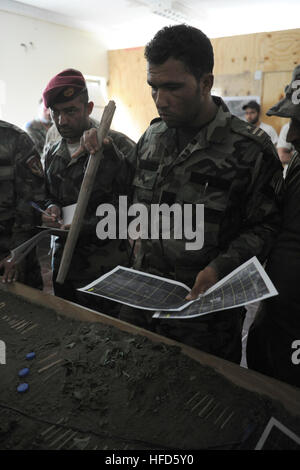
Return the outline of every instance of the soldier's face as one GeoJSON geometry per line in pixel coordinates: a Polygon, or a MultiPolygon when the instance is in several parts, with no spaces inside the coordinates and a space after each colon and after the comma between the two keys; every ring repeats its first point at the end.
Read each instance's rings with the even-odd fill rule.
{"type": "Polygon", "coordinates": [[[257,123],[259,119],[259,115],[258,111],[252,108],[246,108],[245,113],[245,117],[246,121],[254,125],[255,124],[257,123]]]}
{"type": "Polygon", "coordinates": [[[299,152],[300,152],[300,120],[296,120],[295,118],[291,119],[290,126],[287,135],[286,140],[294,145],[295,149],[299,152]]]}
{"type": "Polygon", "coordinates": [[[83,133],[89,126],[89,116],[92,112],[93,106],[93,102],[83,103],[79,95],[78,97],[65,103],[54,104],[51,110],[51,115],[61,136],[71,143],[79,140],[83,133]]]}
{"type": "Polygon", "coordinates": [[[168,127],[193,127],[197,126],[197,121],[203,121],[203,115],[206,111],[205,104],[213,83],[213,76],[210,74],[205,74],[198,82],[194,75],[187,71],[185,65],[182,61],[170,58],[161,65],[155,65],[148,62],[147,73],[147,81],[151,88],[152,96],[157,108],[158,113],[168,127]]]}

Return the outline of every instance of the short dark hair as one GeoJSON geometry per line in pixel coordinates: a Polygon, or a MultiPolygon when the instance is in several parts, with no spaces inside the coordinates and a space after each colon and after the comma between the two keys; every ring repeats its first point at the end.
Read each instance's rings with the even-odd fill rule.
{"type": "Polygon", "coordinates": [[[242,109],[245,110],[248,108],[256,110],[259,114],[260,112],[260,107],[259,103],[255,102],[257,101],[252,100],[250,101],[243,106],[242,109]]]}
{"type": "Polygon", "coordinates": [[[200,30],[194,27],[183,24],[165,27],[156,33],[153,39],[146,45],[144,54],[147,61],[152,64],[159,65],[163,63],[170,58],[174,58],[183,62],[188,70],[199,80],[203,74],[212,72],[214,64],[214,55],[212,45],[208,37],[200,30]]]}

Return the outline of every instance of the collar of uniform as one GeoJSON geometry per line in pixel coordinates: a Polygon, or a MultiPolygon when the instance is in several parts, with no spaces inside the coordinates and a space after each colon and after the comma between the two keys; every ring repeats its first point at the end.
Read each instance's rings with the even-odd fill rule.
{"type": "Polygon", "coordinates": [[[159,159],[163,158],[163,155],[168,155],[176,151],[176,130],[173,128],[168,128],[164,121],[160,120],[160,121],[154,123],[148,128],[147,133],[146,146],[150,142],[155,142],[155,146],[157,150],[155,155],[159,155],[159,159]]]}
{"type": "Polygon", "coordinates": [[[88,154],[84,153],[80,155],[76,158],[72,159],[70,154],[66,140],[63,137],[58,143],[55,150],[54,154],[55,158],[60,158],[58,159],[63,160],[65,167],[71,166],[72,165],[76,163],[82,157],[87,155],[88,154]]]}
{"type": "Polygon", "coordinates": [[[177,137],[175,128],[168,128],[164,122],[160,122],[159,131],[157,136],[158,142],[157,144],[163,152],[158,152],[161,156],[161,163],[163,160],[165,155],[173,155],[173,159],[168,168],[168,172],[176,165],[186,160],[193,152],[197,150],[201,150],[209,147],[209,143],[206,138],[206,133],[201,130],[198,133],[184,149],[179,153],[177,147],[177,137]]]}
{"type": "Polygon", "coordinates": [[[57,155],[65,161],[66,166],[69,166],[75,164],[78,159],[82,157],[80,154],[78,158],[71,158],[71,157],[66,139],[62,138],[60,142],[60,144],[57,150],[56,155],[57,155]]]}
{"type": "Polygon", "coordinates": [[[55,148],[51,147],[52,152],[51,152],[57,159],[57,157],[63,160],[67,166],[70,161],[70,155],[68,149],[67,144],[64,138],[62,138],[55,144],[55,148]]]}
{"type": "Polygon", "coordinates": [[[223,143],[226,139],[230,130],[230,126],[231,114],[229,110],[223,100],[219,97],[213,96],[213,100],[218,107],[217,113],[215,117],[208,125],[206,129],[206,137],[207,141],[217,143],[223,143]]]}

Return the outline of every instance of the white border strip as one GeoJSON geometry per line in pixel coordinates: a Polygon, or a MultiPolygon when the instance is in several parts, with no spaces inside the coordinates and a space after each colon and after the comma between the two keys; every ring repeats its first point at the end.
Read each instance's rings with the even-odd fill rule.
{"type": "MultiPolygon", "coordinates": [[[[285,434],[292,440],[298,444],[300,447],[300,437],[298,436],[273,417],[271,417],[256,446],[254,450],[261,450],[263,447],[273,427],[277,427],[279,429],[285,434]]],[[[283,449],[278,449],[281,450],[285,450],[283,449]]]]}
{"type": "Polygon", "coordinates": [[[203,295],[204,296],[211,293],[212,292],[217,288],[221,286],[229,280],[236,274],[241,271],[249,265],[253,263],[261,276],[267,287],[270,293],[271,294],[267,296],[279,294],[269,277],[266,273],[260,262],[258,260],[256,256],[254,256],[223,278],[206,291],[203,295]]]}

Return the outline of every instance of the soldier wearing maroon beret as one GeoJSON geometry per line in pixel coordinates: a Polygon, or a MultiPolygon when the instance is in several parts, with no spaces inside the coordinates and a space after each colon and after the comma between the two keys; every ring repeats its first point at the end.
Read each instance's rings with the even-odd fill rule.
{"type": "Polygon", "coordinates": [[[66,69],[52,78],[46,87],[43,93],[44,104],[46,108],[52,108],[52,106],[58,103],[62,103],[67,102],[74,99],[81,94],[87,90],[86,83],[84,78],[81,72],[74,69],[66,69]]]}
{"type": "MultiPolygon", "coordinates": [[[[43,220],[46,225],[57,226],[62,216],[62,208],[77,202],[89,155],[85,150],[80,151],[80,140],[83,132],[96,126],[90,117],[94,104],[89,98],[85,80],[81,72],[73,69],[67,69],[58,74],[50,80],[43,93],[44,105],[51,109],[51,115],[57,129],[62,138],[48,149],[45,155],[46,196],[46,208],[49,217],[43,215],[43,220]]],[[[56,279],[64,247],[64,241],[60,238],[56,241],[53,258],[53,283],[55,295],[71,300],[97,310],[110,314],[114,307],[118,308],[118,304],[112,305],[99,297],[88,295],[75,290],[91,282],[117,265],[127,265],[128,261],[129,246],[127,240],[99,240],[96,234],[96,226],[100,219],[96,215],[97,207],[103,202],[114,204],[118,202],[118,195],[113,178],[109,179],[103,177],[100,165],[89,201],[85,217],[66,280],[63,285],[56,283],[56,279]]],[[[115,131],[109,131],[109,137],[113,140],[113,145],[117,147],[125,154],[129,153],[135,145],[133,141],[123,134],[115,131]]],[[[126,193],[127,188],[118,188],[122,195],[126,193]]]]}

